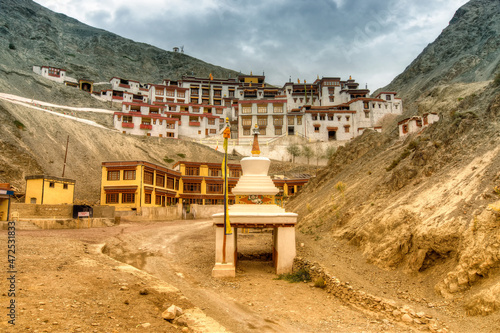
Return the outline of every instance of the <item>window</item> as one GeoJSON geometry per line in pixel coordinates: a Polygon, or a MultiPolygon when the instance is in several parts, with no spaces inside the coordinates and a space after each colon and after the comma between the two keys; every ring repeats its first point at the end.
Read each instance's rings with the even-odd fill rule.
{"type": "Polygon", "coordinates": [[[170,189],[174,189],[174,179],[172,178],[167,178],[167,188],[170,189]]]}
{"type": "Polygon", "coordinates": [[[311,115],[312,119],[313,121],[314,119],[314,121],[318,119],[317,114],[313,114],[311,115]]]}
{"type": "Polygon", "coordinates": [[[337,120],[340,121],[341,121],[341,116],[337,116],[337,120]]]}
{"type": "Polygon", "coordinates": [[[387,94],[389,95],[386,95],[386,100],[389,101],[391,100],[391,95],[387,94]]]}
{"type": "Polygon", "coordinates": [[[135,203],[135,193],[123,193],[122,196],[122,203],[135,203]]]}
{"type": "Polygon", "coordinates": [[[215,125],[215,118],[209,118],[208,121],[208,125],[215,125]]]}
{"type": "Polygon", "coordinates": [[[320,114],[319,119],[322,121],[326,120],[325,119],[325,115],[324,114],[320,114]]]}
{"type": "Polygon", "coordinates": [[[283,118],[281,117],[275,117],[274,119],[273,117],[273,122],[274,126],[282,126],[283,124],[283,118]]]}
{"type": "Polygon", "coordinates": [[[135,180],[136,178],[136,171],[134,170],[124,170],[124,174],[123,179],[126,180],[135,180]]]}
{"type": "Polygon", "coordinates": [[[369,112],[365,112],[365,118],[369,118],[370,117],[369,112]]]}
{"type": "Polygon", "coordinates": [[[258,126],[261,127],[266,127],[267,125],[267,118],[258,118],[257,121],[258,126]]]}
{"type": "Polygon", "coordinates": [[[166,96],[173,97],[175,96],[175,91],[171,90],[167,90],[166,95],[166,96]]]}
{"type": "Polygon", "coordinates": [[[242,118],[242,125],[245,126],[251,126],[252,124],[252,118],[248,117],[249,118],[242,118]]]}
{"type": "Polygon", "coordinates": [[[267,106],[265,105],[259,105],[258,108],[258,113],[267,113],[267,106]]]}
{"type": "Polygon", "coordinates": [[[165,186],[165,177],[166,176],[157,174],[156,177],[156,186],[163,187],[165,186]]]}
{"type": "Polygon", "coordinates": [[[281,105],[273,105],[273,112],[276,113],[283,113],[283,105],[279,104],[281,105]]]}
{"type": "Polygon", "coordinates": [[[345,133],[349,133],[350,129],[350,127],[351,126],[348,125],[344,126],[345,132],[345,133]]]}
{"type": "Polygon", "coordinates": [[[107,193],[106,196],[106,203],[109,204],[118,204],[119,202],[119,194],[117,193],[107,193]]]}
{"type": "Polygon", "coordinates": [[[167,123],[166,126],[167,129],[175,129],[175,123],[167,123]]]}
{"type": "Polygon", "coordinates": [[[210,129],[210,134],[217,134],[217,130],[215,129],[210,129]]]}
{"type": "Polygon", "coordinates": [[[302,116],[297,116],[297,125],[302,125],[302,116]]]}
{"type": "Polygon", "coordinates": [[[262,136],[266,135],[266,129],[264,126],[263,128],[259,128],[259,131],[260,135],[264,135],[262,136]]]}
{"type": "Polygon", "coordinates": [[[166,135],[167,137],[171,137],[171,138],[175,137],[175,133],[169,132],[167,132],[166,135]]]}
{"type": "Polygon", "coordinates": [[[320,127],[318,126],[314,126],[314,131],[315,133],[319,133],[320,131],[320,127]]]}
{"type": "Polygon", "coordinates": [[[123,116],[123,121],[121,122],[126,123],[130,123],[134,122],[132,120],[132,116],[123,116]]]}
{"type": "Polygon", "coordinates": [[[183,92],[180,91],[177,91],[177,97],[182,98],[186,97],[185,96],[185,92],[181,91],[183,92]]]}
{"type": "Polygon", "coordinates": [[[212,167],[210,168],[209,169],[209,176],[214,177],[220,177],[222,176],[222,172],[221,168],[217,167],[217,168],[212,167]]]}
{"type": "Polygon", "coordinates": [[[49,185],[50,188],[54,188],[55,187],[55,183],[54,182],[50,182],[49,185]]]}
{"type": "Polygon", "coordinates": [[[153,172],[145,171],[144,171],[144,183],[149,185],[153,185],[153,181],[154,177],[153,172]]]}
{"type": "Polygon", "coordinates": [[[246,106],[242,107],[242,113],[245,114],[250,114],[252,113],[252,109],[250,105],[250,108],[249,106],[246,106]]]}
{"type": "Polygon", "coordinates": [[[332,114],[328,114],[328,119],[329,121],[333,121],[334,119],[334,115],[332,114]]]}
{"type": "Polygon", "coordinates": [[[188,167],[186,165],[185,170],[185,175],[194,175],[198,176],[199,174],[199,168],[198,166],[192,167],[194,166],[188,167]]]}
{"type": "Polygon", "coordinates": [[[63,184],[63,189],[68,189],[68,184],[63,184]]]}
{"type": "Polygon", "coordinates": [[[155,202],[156,205],[161,205],[162,203],[162,196],[160,195],[156,195],[155,202]]]}
{"type": "Polygon", "coordinates": [[[294,125],[294,118],[293,116],[289,116],[288,118],[287,116],[288,124],[289,125],[294,125]]]}
{"type": "Polygon", "coordinates": [[[275,128],[275,135],[282,135],[282,129],[280,126],[279,128],[275,128]]]}
{"type": "Polygon", "coordinates": [[[249,136],[250,134],[250,129],[243,129],[243,135],[245,136],[249,136]]]}
{"type": "Polygon", "coordinates": [[[112,171],[108,171],[107,176],[107,180],[109,181],[120,180],[120,171],[118,170],[114,170],[112,171]]]}
{"type": "Polygon", "coordinates": [[[201,191],[201,184],[199,183],[184,183],[184,193],[200,193],[201,191]]]}
{"type": "Polygon", "coordinates": [[[229,177],[238,178],[239,178],[241,174],[241,170],[237,169],[230,169],[229,172],[229,177]]]}
{"type": "Polygon", "coordinates": [[[207,184],[207,193],[216,194],[222,194],[223,192],[223,184],[207,184]]]}
{"type": "Polygon", "coordinates": [[[345,116],[346,121],[349,121],[350,117],[351,116],[345,116]]]}

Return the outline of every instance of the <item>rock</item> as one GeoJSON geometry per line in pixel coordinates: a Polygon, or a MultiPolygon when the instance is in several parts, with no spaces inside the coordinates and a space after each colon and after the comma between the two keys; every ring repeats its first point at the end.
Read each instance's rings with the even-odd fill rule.
{"type": "Polygon", "coordinates": [[[151,326],[151,324],[149,323],[144,323],[140,325],[144,328],[147,328],[151,326]]]}
{"type": "Polygon", "coordinates": [[[148,295],[149,293],[150,292],[146,289],[141,289],[139,292],[140,295],[148,295]]]}
{"type": "Polygon", "coordinates": [[[168,311],[170,310],[165,310],[162,314],[162,318],[166,320],[170,320],[168,321],[175,319],[175,313],[168,311]]]}
{"type": "Polygon", "coordinates": [[[401,315],[401,311],[397,310],[393,310],[392,313],[394,317],[399,317],[401,315]]]}
{"type": "Polygon", "coordinates": [[[413,323],[413,318],[408,314],[404,314],[401,318],[403,322],[408,323],[413,323]]]}
{"type": "Polygon", "coordinates": [[[130,289],[129,288],[125,286],[121,286],[119,290],[121,291],[125,291],[130,289]]]}

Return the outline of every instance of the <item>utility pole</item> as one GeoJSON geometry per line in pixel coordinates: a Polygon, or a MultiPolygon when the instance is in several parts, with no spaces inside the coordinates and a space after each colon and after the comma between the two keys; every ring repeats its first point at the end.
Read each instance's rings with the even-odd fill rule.
{"type": "Polygon", "coordinates": [[[69,140],[69,136],[68,134],[67,140],[66,149],[63,168],[62,174],[62,178],[64,178],[65,172],[66,163],[67,157],[68,148],[69,140]]]}

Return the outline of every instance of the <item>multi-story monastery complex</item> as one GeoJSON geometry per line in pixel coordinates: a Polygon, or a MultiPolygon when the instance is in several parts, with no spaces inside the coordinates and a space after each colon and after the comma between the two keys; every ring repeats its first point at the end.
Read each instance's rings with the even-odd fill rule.
{"type": "MultiPolygon", "coordinates": [[[[233,139],[248,139],[252,138],[251,129],[258,125],[261,139],[268,139],[289,135],[298,135],[313,141],[348,140],[362,134],[365,129],[381,130],[380,121],[385,115],[394,114],[399,115],[403,113],[402,99],[396,97],[396,92],[381,92],[375,98],[369,97],[370,90],[359,87],[354,79],[342,80],[338,77],[325,77],[316,79],[313,83],[287,82],[281,88],[267,84],[264,76],[250,74],[227,79],[205,78],[186,76],[179,80],[165,80],[160,84],[144,84],[137,81],[113,77],[110,81],[112,87],[98,93],[94,91],[90,81],[80,82],[81,87],[104,100],[121,103],[122,111],[114,113],[114,127],[125,134],[178,138],[187,137],[197,139],[202,139],[217,135],[224,125],[224,118],[229,118],[234,129],[233,139]]],[[[42,67],[42,71],[37,66],[37,72],[54,80],[64,80],[66,70],[42,67]]]]}

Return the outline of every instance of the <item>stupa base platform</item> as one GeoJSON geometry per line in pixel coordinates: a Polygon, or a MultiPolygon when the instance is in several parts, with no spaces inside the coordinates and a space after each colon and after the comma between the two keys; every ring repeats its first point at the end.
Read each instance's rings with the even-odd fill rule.
{"type": "Polygon", "coordinates": [[[232,233],[231,235],[226,235],[225,254],[225,258],[223,258],[224,229],[223,218],[223,214],[214,214],[214,223],[216,234],[216,263],[212,274],[215,278],[214,272],[223,259],[235,267],[237,259],[237,236],[239,228],[252,228],[256,229],[265,228],[273,228],[272,240],[273,239],[272,251],[274,267],[277,274],[291,273],[294,259],[296,255],[295,234],[295,227],[297,218],[297,214],[291,213],[281,213],[279,214],[257,214],[253,215],[245,214],[230,214],[232,233]]]}
{"type": "Polygon", "coordinates": [[[226,278],[235,277],[236,274],[235,269],[235,265],[232,263],[216,263],[212,271],[212,276],[216,278],[226,278]]]}

